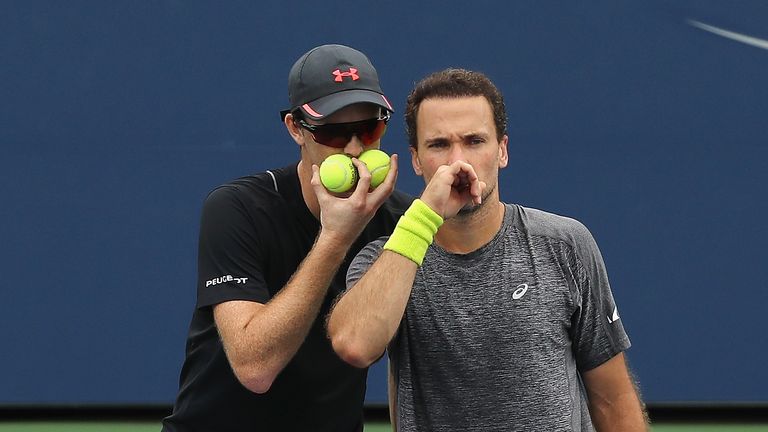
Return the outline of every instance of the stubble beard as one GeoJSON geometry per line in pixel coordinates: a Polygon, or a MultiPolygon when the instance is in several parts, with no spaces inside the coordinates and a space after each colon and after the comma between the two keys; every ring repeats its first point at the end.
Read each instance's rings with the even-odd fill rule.
{"type": "Polygon", "coordinates": [[[462,220],[470,218],[472,216],[485,206],[487,202],[487,198],[495,191],[496,185],[486,187],[481,196],[481,204],[475,206],[474,203],[470,203],[461,208],[456,216],[457,219],[462,220]]]}

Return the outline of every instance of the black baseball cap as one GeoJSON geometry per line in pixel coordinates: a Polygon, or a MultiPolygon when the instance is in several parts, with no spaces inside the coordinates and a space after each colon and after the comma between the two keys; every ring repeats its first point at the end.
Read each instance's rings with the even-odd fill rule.
{"type": "Polygon", "coordinates": [[[382,92],[377,72],[369,60],[363,53],[348,46],[332,44],[313,48],[298,59],[291,69],[288,78],[288,90],[290,109],[281,111],[281,122],[289,112],[300,110],[304,116],[314,120],[320,120],[349,105],[357,103],[373,103],[393,113],[393,108],[382,92]]]}

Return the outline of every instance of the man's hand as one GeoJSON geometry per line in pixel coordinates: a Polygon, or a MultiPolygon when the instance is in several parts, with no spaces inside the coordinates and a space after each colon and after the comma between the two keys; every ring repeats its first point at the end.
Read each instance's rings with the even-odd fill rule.
{"type": "Polygon", "coordinates": [[[390,162],[390,169],[383,183],[370,192],[371,175],[365,164],[356,158],[352,158],[359,175],[359,179],[355,189],[349,196],[345,197],[336,196],[327,191],[320,181],[319,170],[317,165],[312,166],[313,173],[311,183],[318,200],[320,208],[320,221],[322,229],[322,234],[332,236],[343,244],[350,245],[359,235],[378,209],[393,192],[397,176],[397,154],[392,154],[390,162]]]}
{"type": "Polygon", "coordinates": [[[456,215],[463,208],[468,205],[480,205],[482,193],[486,186],[485,182],[480,181],[473,167],[468,163],[456,160],[453,164],[440,166],[430,180],[421,196],[421,200],[446,220],[456,215]]]}

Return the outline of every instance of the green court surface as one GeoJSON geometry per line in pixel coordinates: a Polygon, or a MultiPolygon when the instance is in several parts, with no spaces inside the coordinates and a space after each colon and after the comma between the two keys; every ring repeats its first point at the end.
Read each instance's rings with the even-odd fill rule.
{"type": "MultiPolygon", "coordinates": [[[[138,423],[128,422],[0,422],[0,432],[160,432],[160,424],[155,422],[142,422],[138,423]]],[[[768,424],[750,424],[746,425],[732,424],[659,424],[652,425],[652,432],[749,432],[768,431],[768,424]]],[[[365,428],[365,432],[387,432],[391,431],[390,425],[386,423],[368,423],[365,428]]]]}

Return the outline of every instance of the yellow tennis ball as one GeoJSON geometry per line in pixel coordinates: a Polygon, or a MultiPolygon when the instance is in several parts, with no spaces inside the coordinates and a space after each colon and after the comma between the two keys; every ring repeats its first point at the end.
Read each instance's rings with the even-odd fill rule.
{"type": "Polygon", "coordinates": [[[340,193],[348,191],[356,184],[358,176],[357,172],[350,157],[343,154],[333,154],[325,159],[320,166],[319,173],[322,184],[331,192],[340,193]]]}
{"type": "Polygon", "coordinates": [[[371,174],[371,187],[375,188],[381,184],[385,179],[388,173],[390,165],[390,157],[384,151],[377,149],[370,149],[361,154],[358,159],[366,164],[367,167],[371,174]]]}

